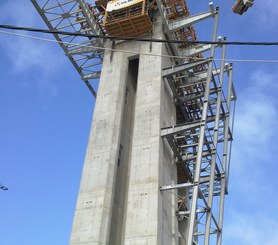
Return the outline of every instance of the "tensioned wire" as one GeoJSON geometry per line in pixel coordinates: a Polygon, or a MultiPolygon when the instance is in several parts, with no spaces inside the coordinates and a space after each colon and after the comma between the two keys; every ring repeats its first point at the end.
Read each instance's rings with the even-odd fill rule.
{"type": "MultiPolygon", "coordinates": [[[[5,31],[0,31],[0,34],[5,34],[31,39],[38,40],[47,42],[56,43],[67,45],[70,45],[78,47],[87,47],[85,48],[91,47],[100,50],[106,50],[115,52],[119,52],[133,54],[139,55],[154,56],[166,58],[183,59],[205,60],[208,58],[200,58],[192,56],[180,56],[170,55],[156,54],[149,52],[150,53],[139,52],[128,50],[124,50],[112,48],[103,47],[99,47],[91,45],[85,45],[81,44],[62,41],[60,41],[52,39],[39,37],[11,32],[5,31]]],[[[267,63],[278,63],[278,60],[274,60],[254,59],[240,59],[226,58],[225,61],[228,62],[246,62],[267,63]]],[[[214,58],[211,60],[218,61],[222,61],[222,59],[218,58],[214,58]]],[[[213,42],[207,42],[211,44],[213,42]]],[[[1,29],[1,24],[0,27],[1,29]]]]}
{"type": "Polygon", "coordinates": [[[206,44],[229,45],[234,45],[261,46],[278,46],[278,42],[254,42],[246,41],[242,42],[238,41],[206,41],[192,40],[194,41],[184,40],[163,39],[147,38],[137,37],[119,36],[99,35],[77,32],[72,32],[55,30],[51,30],[35,28],[17,26],[9,25],[0,25],[1,30],[2,29],[19,30],[23,31],[36,32],[50,34],[61,34],[71,36],[75,36],[93,38],[99,39],[122,40],[127,40],[145,42],[153,42],[166,43],[189,44],[206,44]]]}

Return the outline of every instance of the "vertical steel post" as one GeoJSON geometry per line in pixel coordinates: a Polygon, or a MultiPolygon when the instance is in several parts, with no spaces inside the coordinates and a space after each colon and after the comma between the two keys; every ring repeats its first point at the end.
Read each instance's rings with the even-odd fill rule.
{"type": "Polygon", "coordinates": [[[209,186],[208,203],[209,209],[207,212],[205,229],[204,244],[205,245],[209,245],[210,237],[211,220],[212,214],[212,206],[213,202],[214,184],[215,175],[216,161],[216,157],[217,151],[218,137],[219,125],[220,117],[221,101],[222,97],[223,79],[224,69],[225,65],[226,45],[223,45],[222,49],[222,53],[220,71],[220,75],[219,83],[217,89],[217,104],[215,118],[214,132],[213,139],[213,146],[211,164],[210,175],[209,186]]]}
{"type": "MultiPolygon", "coordinates": [[[[212,77],[213,61],[214,54],[216,45],[215,44],[211,46],[210,55],[210,60],[208,64],[208,68],[207,75],[203,107],[201,122],[198,146],[198,150],[196,162],[196,167],[193,182],[192,199],[189,219],[188,230],[188,238],[187,245],[193,245],[196,212],[198,199],[199,187],[200,176],[204,141],[205,135],[206,119],[207,121],[208,102],[210,91],[210,85],[212,77]]],[[[215,42],[217,38],[218,16],[218,8],[216,8],[214,19],[214,23],[213,36],[212,41],[215,42]]]]}
{"type": "Polygon", "coordinates": [[[228,89],[227,96],[227,108],[225,120],[224,133],[224,139],[223,154],[222,158],[223,172],[221,178],[221,190],[220,194],[219,213],[219,218],[218,222],[220,229],[217,236],[217,245],[221,245],[222,243],[222,237],[223,221],[224,207],[224,203],[226,188],[226,173],[227,157],[228,143],[229,131],[230,111],[231,98],[232,80],[232,64],[230,64],[230,68],[228,73],[229,79],[228,89]]]}
{"type": "MultiPolygon", "coordinates": [[[[229,187],[229,182],[230,166],[231,161],[232,147],[232,140],[230,143],[229,151],[228,149],[229,155],[227,162],[227,169],[226,173],[227,171],[226,178],[226,187],[227,191],[229,187]]],[[[236,100],[234,100],[233,106],[232,123],[232,129],[230,130],[232,135],[233,135],[234,129],[234,123],[236,107],[236,100]]],[[[234,93],[233,96],[235,96],[234,93]]]]}
{"type": "MultiPolygon", "coordinates": [[[[81,8],[83,14],[86,19],[86,21],[89,25],[94,34],[98,34],[99,35],[103,34],[102,30],[101,29],[98,25],[93,17],[93,16],[90,9],[89,10],[89,5],[83,0],[76,0],[81,8]]],[[[103,46],[103,41],[100,39],[98,38],[93,41],[101,46],[102,44],[103,46]]]]}

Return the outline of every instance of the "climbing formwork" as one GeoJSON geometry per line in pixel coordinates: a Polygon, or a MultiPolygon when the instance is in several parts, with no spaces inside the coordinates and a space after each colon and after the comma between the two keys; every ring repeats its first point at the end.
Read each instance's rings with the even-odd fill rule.
{"type": "Polygon", "coordinates": [[[111,2],[108,3],[107,6],[103,23],[103,26],[106,31],[108,35],[115,36],[129,36],[127,37],[133,36],[137,37],[138,36],[144,35],[152,31],[152,22],[150,14],[151,9],[149,1],[143,0],[136,0],[131,6],[118,7],[117,3],[111,2]]]}
{"type": "MultiPolygon", "coordinates": [[[[162,77],[166,87],[170,89],[173,103],[176,109],[176,123],[161,127],[161,136],[165,147],[170,146],[172,153],[172,160],[176,167],[176,183],[168,183],[161,179],[160,193],[162,198],[167,195],[174,195],[176,211],[173,218],[177,220],[179,228],[179,244],[221,244],[223,225],[224,198],[228,191],[228,185],[233,129],[232,125],[236,98],[232,74],[233,69],[232,64],[225,64],[226,45],[225,38],[217,39],[218,14],[219,9],[210,4],[210,10],[199,14],[191,15],[186,2],[182,0],[163,0],[150,1],[146,0],[116,1],[97,0],[94,4],[83,0],[31,0],[50,30],[67,31],[77,34],[86,34],[131,37],[151,37],[156,23],[155,14],[159,13],[162,18],[164,37],[171,41],[166,44],[171,56],[171,65],[163,68],[162,77]],[[194,25],[212,18],[214,22],[212,29],[212,42],[221,41],[221,44],[197,44],[197,36],[194,25]],[[221,49],[220,63],[215,60],[215,48],[221,49]]],[[[100,77],[100,66],[102,62],[105,43],[103,39],[88,36],[84,37],[61,34],[53,34],[78,72],[93,93],[95,93],[88,80],[100,77]]]]}

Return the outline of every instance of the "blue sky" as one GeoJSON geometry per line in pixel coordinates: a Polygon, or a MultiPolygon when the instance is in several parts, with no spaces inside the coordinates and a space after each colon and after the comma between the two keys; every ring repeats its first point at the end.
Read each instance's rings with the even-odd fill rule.
{"type": "MultiPolygon", "coordinates": [[[[10,191],[0,192],[0,245],[43,245],[68,244],[88,137],[94,104],[94,99],[57,44],[15,37],[0,33],[0,77],[0,110],[1,114],[0,127],[0,183],[8,187],[10,191]]],[[[278,134],[276,130],[278,118],[277,100],[278,94],[278,64],[262,63],[244,63],[234,62],[234,82],[238,97],[230,185],[230,193],[226,198],[224,229],[224,245],[274,245],[278,244],[278,223],[276,187],[278,183],[276,167],[277,162],[276,157],[278,134]]],[[[278,3],[274,0],[255,1],[255,5],[243,17],[231,13],[232,1],[216,0],[214,6],[220,6],[220,16],[219,35],[226,36],[232,41],[278,41],[277,17],[278,3]]],[[[15,1],[1,0],[0,5],[0,23],[34,27],[44,27],[42,21],[29,1],[13,0],[15,1]]],[[[250,47],[228,46],[227,58],[236,59],[278,59],[278,47],[250,47]]],[[[189,5],[194,13],[208,10],[208,0],[189,0],[189,5]]],[[[197,27],[199,39],[209,39],[206,27],[197,27]]]]}

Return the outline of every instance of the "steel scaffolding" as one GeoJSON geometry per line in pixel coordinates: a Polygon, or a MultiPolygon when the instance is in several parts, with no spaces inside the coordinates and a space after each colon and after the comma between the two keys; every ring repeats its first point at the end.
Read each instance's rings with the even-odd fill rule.
{"type": "MultiPolygon", "coordinates": [[[[207,59],[164,69],[163,76],[176,96],[175,98],[176,104],[187,118],[180,124],[161,129],[161,136],[166,139],[173,151],[178,170],[178,184],[161,187],[161,191],[173,189],[187,189],[185,196],[179,195],[180,203],[184,202],[184,205],[179,205],[181,210],[178,209],[177,215],[179,222],[185,219],[188,223],[188,230],[186,240],[190,245],[194,242],[198,244],[209,244],[210,238],[210,234],[217,234],[218,244],[221,244],[224,196],[227,192],[228,171],[230,162],[229,154],[232,137],[232,129],[229,127],[230,119],[233,115],[234,104],[236,97],[232,82],[232,64],[228,65],[222,60],[220,69],[212,69],[211,63],[211,59],[207,59]],[[206,71],[198,73],[194,72],[194,68],[204,64],[208,67],[206,71]],[[213,199],[219,199],[220,207],[213,206],[213,199]],[[227,82],[224,79],[224,72],[228,74],[227,82]],[[204,238],[197,238],[202,235],[204,238]]],[[[225,45],[222,52],[222,59],[225,54],[225,45]]]]}
{"type": "MultiPolygon", "coordinates": [[[[233,130],[229,125],[233,120],[236,97],[232,79],[232,64],[225,64],[226,45],[221,46],[222,52],[220,68],[213,67],[215,63],[214,58],[216,45],[201,45],[188,47],[180,51],[190,57],[180,64],[164,69],[163,77],[171,89],[177,109],[177,125],[161,129],[161,136],[166,139],[173,152],[178,171],[178,183],[173,186],[162,186],[161,191],[175,189],[179,197],[177,215],[179,222],[186,222],[187,230],[186,234],[183,238],[188,245],[197,244],[203,244],[208,245],[210,241],[220,245],[222,241],[223,213],[224,209],[224,196],[228,193],[227,189],[229,172],[231,143],[233,130]],[[203,54],[209,50],[209,58],[202,60],[203,54]],[[220,203],[218,207],[214,205],[216,201],[220,203]],[[229,76],[224,80],[224,73],[229,76]],[[216,239],[209,235],[216,234],[216,239]],[[183,193],[179,189],[184,189],[183,193]]],[[[211,11],[171,22],[164,20],[168,28],[169,37],[174,32],[211,17],[214,19],[213,36],[212,41],[217,41],[218,11],[210,5],[211,11]]],[[[165,12],[164,4],[157,1],[161,13],[165,12]]]]}
{"type": "MultiPolygon", "coordinates": [[[[233,70],[232,64],[225,64],[226,46],[212,44],[196,45],[185,43],[181,44],[167,43],[168,47],[172,54],[183,58],[173,58],[173,66],[163,69],[163,78],[166,84],[171,90],[177,113],[176,125],[171,125],[161,129],[161,136],[171,148],[177,168],[177,184],[165,183],[160,189],[162,195],[167,195],[171,192],[178,196],[176,216],[180,224],[185,224],[187,231],[179,235],[185,240],[187,245],[198,244],[208,245],[210,241],[220,245],[222,241],[224,202],[225,196],[228,192],[228,184],[233,134],[233,122],[235,107],[236,95],[234,87],[232,74],[233,70]],[[222,49],[220,68],[216,68],[215,55],[216,48],[222,49]]],[[[50,30],[99,35],[107,35],[104,24],[105,10],[107,1],[96,1],[94,7],[83,0],[30,0],[33,4],[50,30]]],[[[183,41],[197,41],[197,36],[193,25],[210,18],[214,20],[212,41],[217,41],[218,14],[219,10],[210,3],[210,11],[191,16],[184,0],[156,0],[156,7],[162,17],[165,35],[167,39],[183,41]]],[[[54,36],[92,93],[96,94],[89,80],[99,78],[103,55],[104,42],[100,39],[58,34],[54,34],[54,36]]],[[[144,17],[146,12],[144,7],[144,17]]],[[[148,28],[146,34],[150,32],[148,28]]],[[[225,38],[221,39],[225,43],[225,38]]]]}

